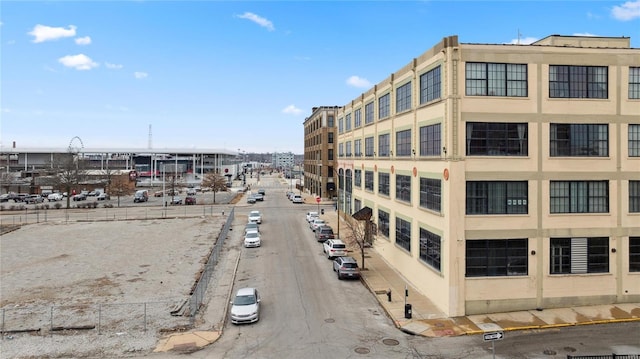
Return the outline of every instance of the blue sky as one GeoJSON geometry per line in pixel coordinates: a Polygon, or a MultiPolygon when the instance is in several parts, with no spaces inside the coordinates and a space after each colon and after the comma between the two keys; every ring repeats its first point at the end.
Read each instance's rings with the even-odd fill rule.
{"type": "Polygon", "coordinates": [[[2,147],[11,147],[15,140],[18,147],[67,147],[74,136],[80,137],[85,147],[149,147],[149,125],[153,148],[220,148],[234,151],[303,153],[303,122],[314,106],[343,106],[405,65],[448,35],[457,35],[462,43],[515,43],[529,43],[552,34],[631,37],[632,48],[640,48],[640,1],[252,1],[4,1],[0,1],[0,139],[2,147]]]}

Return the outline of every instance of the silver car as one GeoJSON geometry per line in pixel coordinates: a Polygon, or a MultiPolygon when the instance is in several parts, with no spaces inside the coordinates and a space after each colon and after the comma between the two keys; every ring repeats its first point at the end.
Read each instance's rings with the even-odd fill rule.
{"type": "Polygon", "coordinates": [[[338,279],[349,278],[360,278],[360,271],[357,263],[355,259],[351,257],[344,256],[338,257],[333,261],[333,269],[337,274],[338,279]]]}
{"type": "Polygon", "coordinates": [[[230,302],[231,306],[230,313],[230,319],[233,324],[248,323],[253,323],[259,321],[260,311],[260,304],[261,300],[257,289],[253,288],[243,288],[238,290],[234,300],[230,302]]]}

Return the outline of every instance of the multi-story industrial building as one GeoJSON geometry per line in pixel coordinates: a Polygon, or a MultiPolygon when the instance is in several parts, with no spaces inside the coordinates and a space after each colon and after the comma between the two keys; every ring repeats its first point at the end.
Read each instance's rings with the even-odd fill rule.
{"type": "Polygon", "coordinates": [[[306,192],[319,197],[332,198],[337,195],[335,182],[336,174],[334,165],[336,160],[335,156],[336,142],[336,118],[339,108],[338,106],[322,106],[312,108],[312,113],[304,122],[304,187],[306,192]]]}
{"type": "Polygon", "coordinates": [[[630,38],[552,36],[528,45],[460,43],[457,36],[449,36],[337,111],[338,142],[339,206],[349,215],[366,206],[371,208],[377,229],[374,248],[448,316],[609,303],[640,302],[640,49],[630,47],[630,38]]]}

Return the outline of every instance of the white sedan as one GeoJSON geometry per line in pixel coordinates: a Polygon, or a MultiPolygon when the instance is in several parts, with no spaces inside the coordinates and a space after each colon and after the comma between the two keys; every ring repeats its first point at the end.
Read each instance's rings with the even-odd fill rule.
{"type": "Polygon", "coordinates": [[[261,240],[259,232],[255,231],[249,231],[245,234],[244,243],[245,248],[256,247],[260,247],[261,245],[261,240]]]}
{"type": "Polygon", "coordinates": [[[325,220],[318,218],[316,218],[310,222],[310,228],[315,232],[318,227],[322,226],[327,224],[325,220]]]}
{"type": "Polygon", "coordinates": [[[256,211],[251,211],[248,218],[250,223],[251,222],[252,222],[260,224],[262,223],[262,219],[260,211],[254,210],[256,211]]]}

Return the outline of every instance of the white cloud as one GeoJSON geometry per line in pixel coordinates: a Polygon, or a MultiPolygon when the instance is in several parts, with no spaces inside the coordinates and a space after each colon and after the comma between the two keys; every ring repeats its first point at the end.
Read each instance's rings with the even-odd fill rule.
{"type": "Polygon", "coordinates": [[[76,26],[69,25],[68,29],[61,27],[51,27],[39,24],[38,24],[28,34],[34,36],[33,43],[38,43],[52,40],[56,40],[60,38],[68,37],[72,37],[76,35],[76,26]]]}
{"type": "Polygon", "coordinates": [[[599,36],[594,34],[588,33],[574,33],[573,36],[577,36],[590,37],[599,36]]]}
{"type": "Polygon", "coordinates": [[[634,1],[628,1],[623,4],[619,6],[614,6],[611,11],[613,17],[618,20],[625,21],[632,20],[636,18],[640,18],[640,0],[634,1]]]}
{"type": "Polygon", "coordinates": [[[347,84],[354,87],[362,88],[366,88],[371,87],[371,83],[366,79],[358,76],[350,76],[346,81],[347,84]]]}
{"type": "Polygon", "coordinates": [[[84,36],[86,37],[80,37],[75,39],[75,43],[79,45],[87,45],[91,44],[91,38],[88,36],[84,36]]]}
{"type": "Polygon", "coordinates": [[[270,31],[274,31],[275,29],[272,23],[272,22],[267,19],[253,13],[249,12],[245,12],[245,13],[241,15],[237,15],[238,18],[245,19],[249,20],[261,26],[266,28],[270,31]]]}
{"type": "Polygon", "coordinates": [[[11,109],[7,108],[2,108],[1,111],[3,113],[10,113],[11,111],[11,109]]]}
{"type": "Polygon", "coordinates": [[[528,45],[539,40],[538,38],[532,37],[523,37],[519,38],[513,39],[507,44],[513,44],[528,45]]]}
{"type": "Polygon", "coordinates": [[[58,59],[60,63],[67,67],[75,68],[77,70],[89,70],[100,65],[92,60],[87,56],[83,54],[79,54],[77,55],[68,55],[58,59]]]}
{"type": "Polygon", "coordinates": [[[123,68],[123,65],[119,64],[114,64],[106,62],[105,61],[105,66],[109,69],[111,69],[118,70],[123,68]]]}
{"type": "Polygon", "coordinates": [[[298,115],[302,113],[302,110],[298,108],[294,105],[290,105],[288,106],[281,111],[286,114],[298,115]]]}
{"type": "Polygon", "coordinates": [[[143,79],[147,77],[148,77],[148,73],[144,72],[134,72],[134,77],[137,79],[143,79]]]}

